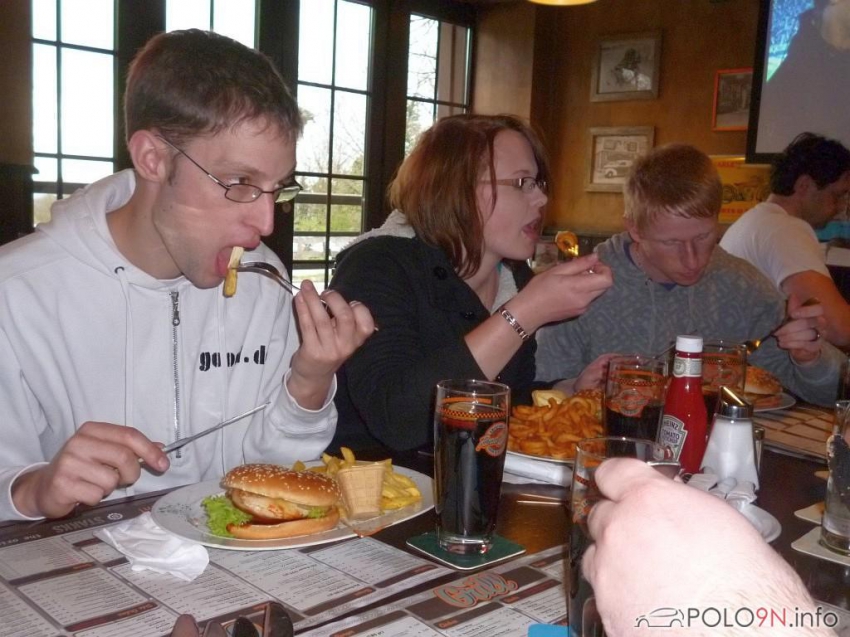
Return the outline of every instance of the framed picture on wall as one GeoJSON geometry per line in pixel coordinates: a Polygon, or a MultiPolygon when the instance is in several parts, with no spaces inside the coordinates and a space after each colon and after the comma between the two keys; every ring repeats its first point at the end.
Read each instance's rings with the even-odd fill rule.
{"type": "Polygon", "coordinates": [[[589,148],[588,163],[589,169],[585,190],[600,192],[622,192],[622,187],[636,158],[646,153],[654,144],[654,126],[642,126],[640,127],[597,127],[589,129],[589,148]]]}
{"type": "Polygon", "coordinates": [[[741,68],[739,69],[717,70],[715,77],[715,82],[713,108],[712,129],[716,131],[740,131],[747,130],[748,125],[751,99],[753,68],[741,68]]]}
{"type": "Polygon", "coordinates": [[[598,43],[592,71],[591,98],[592,102],[649,99],[657,99],[659,87],[661,44],[661,32],[649,32],[606,37],[598,43]]]}

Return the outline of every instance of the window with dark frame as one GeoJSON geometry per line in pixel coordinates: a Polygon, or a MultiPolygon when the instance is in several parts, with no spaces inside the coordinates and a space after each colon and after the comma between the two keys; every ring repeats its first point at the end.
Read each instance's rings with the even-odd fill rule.
{"type": "Polygon", "coordinates": [[[283,259],[296,283],[310,277],[320,290],[327,287],[337,253],[357,234],[380,223],[386,215],[384,193],[396,167],[420,133],[441,116],[468,111],[473,9],[456,3],[415,1],[416,14],[405,8],[412,3],[377,0],[318,0],[282,5],[270,0],[232,2],[157,0],[136,16],[135,3],[124,0],[32,0],[34,146],[37,174],[34,178],[34,224],[48,220],[50,204],[83,186],[130,165],[123,143],[120,101],[124,71],[134,51],[158,30],[195,27],[215,30],[270,54],[296,92],[307,123],[299,144],[297,176],[306,188],[291,206],[284,207],[273,236],[266,241],[283,259]],[[393,24],[404,24],[402,29],[389,28],[393,24]]]}

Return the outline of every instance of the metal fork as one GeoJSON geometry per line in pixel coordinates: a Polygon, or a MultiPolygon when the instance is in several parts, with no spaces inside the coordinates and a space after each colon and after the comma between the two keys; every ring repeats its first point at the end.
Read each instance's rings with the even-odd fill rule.
{"type": "MultiPolygon", "coordinates": [[[[241,263],[234,269],[239,272],[250,272],[260,274],[274,280],[293,295],[300,291],[300,288],[293,283],[279,271],[277,267],[269,263],[260,261],[250,261],[241,263]]],[[[322,303],[329,315],[333,316],[327,304],[324,299],[320,299],[322,303]]]]}
{"type": "Polygon", "coordinates": [[[263,275],[274,280],[294,295],[301,290],[279,271],[277,267],[269,263],[260,261],[241,262],[235,269],[239,272],[251,272],[263,275]]]}

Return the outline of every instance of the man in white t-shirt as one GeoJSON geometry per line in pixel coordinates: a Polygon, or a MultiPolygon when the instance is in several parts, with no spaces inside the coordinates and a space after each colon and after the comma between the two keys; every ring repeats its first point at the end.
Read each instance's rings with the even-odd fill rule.
{"type": "Polygon", "coordinates": [[[840,143],[811,133],[802,133],[774,161],[771,176],[771,194],[766,201],[749,210],[726,231],[720,243],[726,251],[750,262],[762,271],[787,297],[794,293],[798,299],[817,298],[823,306],[827,327],[822,335],[835,345],[845,348],[850,346],[850,307],[837,288],[826,266],[824,254],[813,229],[821,227],[846,208],[850,199],[850,151],[840,143]]]}

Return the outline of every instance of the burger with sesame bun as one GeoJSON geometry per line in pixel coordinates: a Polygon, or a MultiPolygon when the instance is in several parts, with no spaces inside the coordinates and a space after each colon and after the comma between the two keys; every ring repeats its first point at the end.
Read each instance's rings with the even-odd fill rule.
{"type": "Polygon", "coordinates": [[[340,496],[338,485],[332,478],[310,471],[296,472],[277,465],[265,464],[247,464],[235,468],[225,475],[221,484],[227,490],[224,495],[205,499],[204,504],[208,514],[208,525],[213,533],[243,539],[278,539],[313,534],[334,528],[340,519],[337,506],[340,496]]]}
{"type": "Polygon", "coordinates": [[[748,364],[746,372],[744,392],[747,399],[752,402],[755,409],[771,409],[777,407],[781,402],[783,397],[782,394],[783,389],[781,384],[775,376],[763,368],[748,364]]]}

